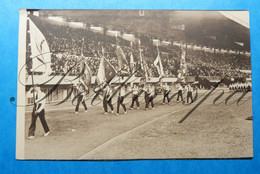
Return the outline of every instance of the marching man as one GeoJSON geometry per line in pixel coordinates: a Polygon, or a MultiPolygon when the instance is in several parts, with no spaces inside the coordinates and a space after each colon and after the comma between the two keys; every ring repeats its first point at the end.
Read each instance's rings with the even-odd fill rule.
{"type": "Polygon", "coordinates": [[[178,94],[177,101],[179,101],[179,96],[181,99],[182,102],[183,100],[183,94],[182,96],[183,89],[182,84],[179,84],[178,89],[178,94]]]}
{"type": "Polygon", "coordinates": [[[82,103],[82,104],[84,107],[86,113],[88,111],[87,107],[85,103],[85,99],[84,101],[85,98],[87,87],[82,84],[81,84],[77,86],[77,89],[79,93],[78,92],[78,97],[77,104],[75,110],[76,115],[78,112],[80,103],[82,103]]]}
{"type": "Polygon", "coordinates": [[[42,92],[39,86],[35,86],[37,87],[32,88],[28,91],[26,96],[29,98],[35,97],[35,103],[33,109],[32,115],[31,124],[29,128],[28,139],[32,139],[34,138],[34,134],[36,129],[36,122],[39,115],[40,120],[45,132],[43,136],[48,136],[50,132],[48,125],[45,118],[45,111],[44,106],[45,108],[45,103],[46,99],[42,99],[45,97],[45,93],[42,92]]]}
{"type": "Polygon", "coordinates": [[[120,90],[119,91],[117,103],[117,111],[116,115],[119,115],[120,105],[122,106],[124,110],[124,114],[128,113],[126,111],[126,107],[124,103],[125,94],[126,88],[126,86],[122,86],[120,90]]]}
{"type": "Polygon", "coordinates": [[[112,114],[114,112],[114,108],[112,104],[112,98],[113,90],[112,90],[110,85],[107,85],[105,90],[104,91],[105,95],[104,93],[103,104],[105,112],[104,114],[107,114],[108,109],[107,105],[110,107],[111,111],[112,114]]]}
{"type": "Polygon", "coordinates": [[[149,96],[148,92],[148,88],[147,84],[144,84],[143,88],[142,89],[143,93],[144,91],[145,106],[145,110],[146,108],[146,107],[148,104],[149,96]]]}
{"type": "Polygon", "coordinates": [[[163,104],[165,104],[165,100],[166,98],[169,104],[170,101],[169,97],[170,89],[170,88],[167,84],[166,82],[163,88],[163,97],[164,95],[163,100],[163,104]]]}
{"type": "Polygon", "coordinates": [[[148,110],[148,107],[151,102],[151,104],[152,109],[154,109],[154,105],[153,101],[155,93],[155,90],[153,85],[152,88],[149,84],[147,92],[148,94],[147,98],[148,96],[146,104],[145,109],[148,110]]]}
{"type": "Polygon", "coordinates": [[[192,92],[193,92],[193,88],[188,84],[186,87],[187,93],[187,103],[189,103],[189,97],[191,99],[191,103],[193,103],[192,92]]]}
{"type": "Polygon", "coordinates": [[[138,90],[139,92],[138,87],[136,84],[134,84],[132,90],[132,94],[133,94],[132,98],[132,102],[130,108],[132,111],[134,104],[134,102],[136,102],[137,108],[138,110],[140,106],[138,99],[138,90]]]}

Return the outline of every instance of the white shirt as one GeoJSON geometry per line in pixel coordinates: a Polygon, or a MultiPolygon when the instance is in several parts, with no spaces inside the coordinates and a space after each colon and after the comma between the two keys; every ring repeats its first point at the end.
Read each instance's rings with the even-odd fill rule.
{"type": "Polygon", "coordinates": [[[106,93],[106,95],[110,96],[113,92],[111,88],[107,88],[106,93]]]}
{"type": "Polygon", "coordinates": [[[120,95],[121,97],[125,95],[125,88],[123,86],[120,90],[120,95]]]}
{"type": "Polygon", "coordinates": [[[138,89],[139,88],[135,87],[133,89],[133,94],[136,95],[138,94],[138,89]]]}
{"type": "MultiPolygon", "coordinates": [[[[44,93],[40,90],[39,91],[34,93],[35,98],[36,110],[38,112],[40,112],[44,109],[46,101],[46,97],[45,99],[42,98],[44,98],[46,94],[44,93]]],[[[31,98],[33,98],[33,92],[30,90],[29,90],[26,95],[26,97],[31,98]]]]}
{"type": "Polygon", "coordinates": [[[154,96],[155,92],[155,89],[153,88],[148,88],[149,97],[150,96],[154,96]]]}
{"type": "Polygon", "coordinates": [[[164,88],[167,93],[170,89],[168,85],[166,85],[165,88],[164,88]]]}
{"type": "Polygon", "coordinates": [[[118,86],[114,89],[117,90],[118,90],[118,88],[120,88],[119,90],[117,93],[119,97],[120,95],[122,98],[125,94],[125,87],[123,85],[121,88],[120,87],[121,86],[118,86]]]}
{"type": "Polygon", "coordinates": [[[191,86],[189,84],[186,88],[188,92],[193,92],[193,90],[191,86]]]}

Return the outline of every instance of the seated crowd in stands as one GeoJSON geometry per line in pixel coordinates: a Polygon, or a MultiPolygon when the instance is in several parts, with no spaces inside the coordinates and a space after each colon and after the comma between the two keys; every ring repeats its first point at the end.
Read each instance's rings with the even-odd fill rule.
{"type": "MultiPolygon", "coordinates": [[[[35,18],[34,21],[41,30],[46,38],[52,53],[51,60],[52,64],[51,66],[53,74],[64,74],[72,67],[74,67],[68,75],[77,75],[80,71],[80,65],[79,61],[82,56],[88,57],[88,62],[93,76],[97,75],[101,54],[102,56],[102,46],[105,51],[105,56],[110,63],[118,70],[118,66],[116,52],[116,37],[105,35],[102,33],[97,33],[90,30],[77,28],[73,28],[66,26],[61,26],[49,23],[39,18],[35,18]]],[[[188,49],[186,55],[186,61],[188,69],[188,76],[194,76],[198,75],[205,76],[221,76],[226,75],[230,77],[249,77],[251,75],[240,72],[240,70],[251,70],[250,58],[243,55],[226,54],[218,53],[211,53],[198,50],[194,50],[188,49]]],[[[160,55],[165,73],[165,77],[177,77],[178,71],[180,66],[181,54],[181,48],[177,46],[159,46],[160,55]]],[[[148,65],[152,77],[158,77],[159,75],[156,68],[153,63],[158,54],[156,46],[150,44],[150,46],[142,46],[143,54],[148,65]]],[[[136,66],[140,66],[140,59],[139,44],[133,44],[131,48],[130,42],[118,37],[119,43],[125,54],[129,63],[131,52],[132,52],[136,66]]],[[[141,70],[136,72],[136,76],[142,76],[141,70]]],[[[27,51],[27,59],[29,59],[30,53],[28,48],[27,51]]]]}

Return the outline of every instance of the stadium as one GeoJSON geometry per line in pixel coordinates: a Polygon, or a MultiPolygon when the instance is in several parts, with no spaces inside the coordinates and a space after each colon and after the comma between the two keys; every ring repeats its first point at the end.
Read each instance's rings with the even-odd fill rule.
{"type": "MultiPolygon", "coordinates": [[[[97,160],[151,159],[230,158],[249,158],[253,157],[252,140],[252,109],[250,41],[249,24],[226,12],[212,11],[109,10],[29,10],[27,14],[25,64],[22,68],[26,69],[25,74],[19,74],[19,78],[25,75],[25,94],[34,86],[40,86],[42,92],[46,94],[45,116],[50,128],[50,134],[46,137],[41,137],[42,130],[38,119],[35,134],[35,139],[26,139],[31,121],[31,113],[35,104],[35,96],[25,98],[25,106],[24,153],[24,159],[73,159],[80,160],[84,159],[97,160]],[[124,98],[125,112],[121,108],[118,115],[108,110],[104,112],[104,105],[106,84],[114,91],[118,88],[124,87],[126,94],[124,98]],[[84,86],[84,98],[87,108],[87,112],[83,112],[82,105],[75,114],[75,106],[81,93],[78,88],[79,83],[84,86]],[[144,91],[139,96],[140,108],[131,106],[133,85],[144,91]],[[154,106],[146,106],[146,88],[153,88],[153,98],[154,106]],[[163,100],[166,88],[170,91],[168,103],[163,100]],[[179,92],[181,87],[183,101],[179,101],[179,92]],[[188,95],[191,91],[191,102],[188,102],[188,95]]],[[[115,93],[111,103],[116,109],[117,102],[115,93]]]]}

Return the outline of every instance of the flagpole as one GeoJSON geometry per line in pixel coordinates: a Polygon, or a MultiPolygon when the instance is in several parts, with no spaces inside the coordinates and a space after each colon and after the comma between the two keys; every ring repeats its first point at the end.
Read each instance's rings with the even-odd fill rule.
{"type": "Polygon", "coordinates": [[[36,112],[36,108],[35,95],[35,90],[34,79],[33,75],[34,73],[32,70],[31,75],[32,79],[33,93],[33,101],[35,109],[34,110],[34,115],[36,112]]]}
{"type": "MultiPolygon", "coordinates": [[[[121,84],[120,79],[121,79],[121,69],[119,70],[119,84],[121,84]]],[[[116,34],[116,47],[118,47],[118,45],[119,43],[118,43],[117,34],[116,34]]],[[[117,51],[119,51],[117,50],[117,51]]],[[[117,56],[119,56],[117,55],[117,56]]],[[[116,48],[117,49],[117,48],[116,48]]]]}
{"type": "MultiPolygon", "coordinates": [[[[34,79],[33,74],[34,76],[34,71],[29,70],[29,71],[31,74],[32,81],[33,93],[33,99],[34,111],[34,115],[36,113],[36,109],[35,94],[35,90],[34,79]]],[[[31,46],[30,48],[31,56],[30,56],[32,64],[33,64],[33,57],[31,57],[32,55],[31,46]]],[[[30,30],[30,22],[29,21],[30,19],[28,15],[28,20],[27,21],[29,24],[28,30],[30,30]]],[[[29,38],[31,43],[31,31],[30,33],[30,37],[29,38]]]]}

